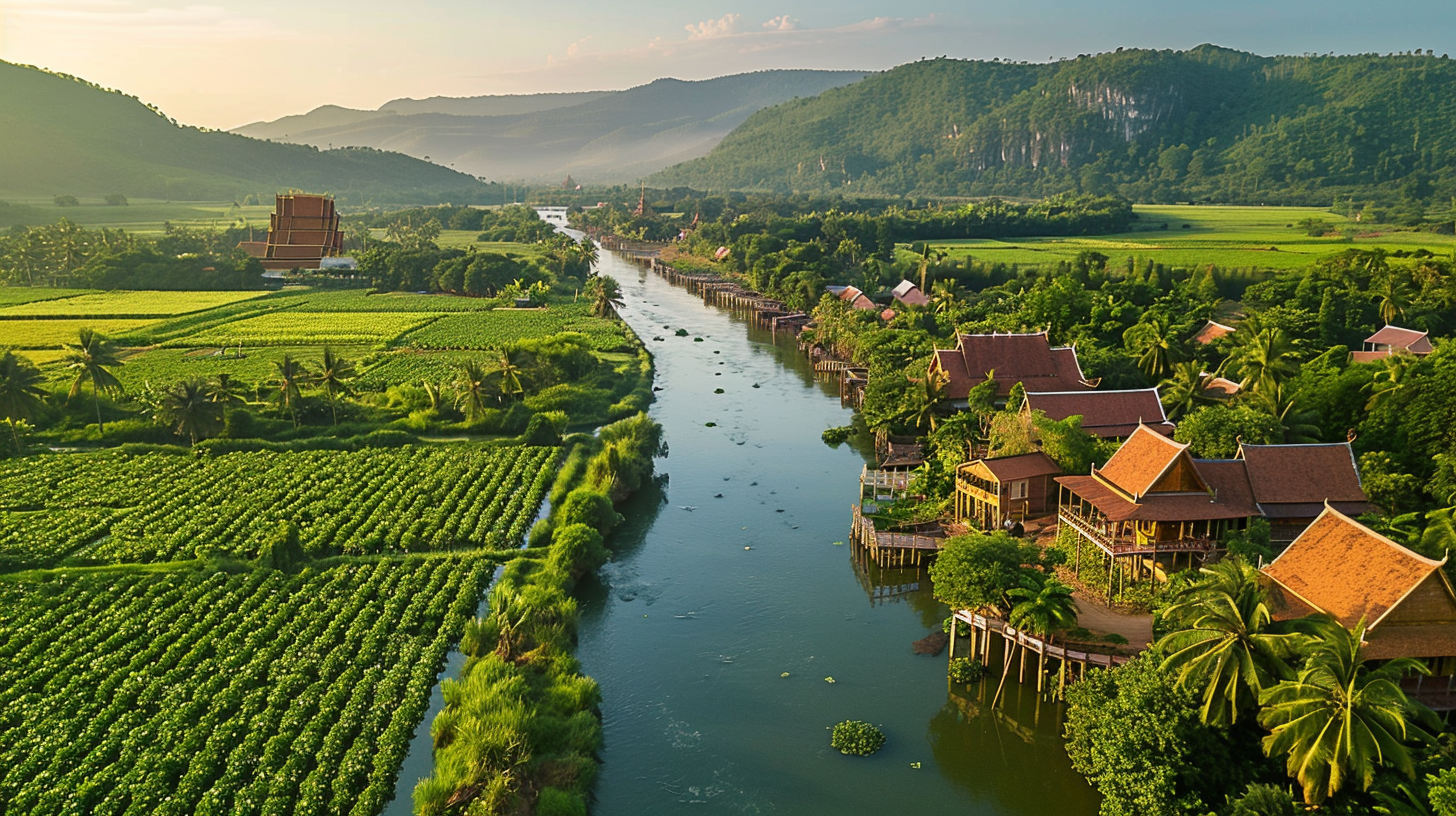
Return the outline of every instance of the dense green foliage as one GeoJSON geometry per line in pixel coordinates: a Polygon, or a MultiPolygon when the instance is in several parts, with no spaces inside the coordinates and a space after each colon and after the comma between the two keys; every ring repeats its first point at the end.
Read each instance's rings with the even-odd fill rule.
{"type": "Polygon", "coordinates": [[[874,754],[884,745],[886,738],[881,729],[865,721],[847,720],[839,723],[833,727],[831,737],[831,747],[846,755],[867,756],[874,754]]]}
{"type": "Polygon", "coordinates": [[[654,183],[720,190],[741,189],[909,194],[1040,196],[1072,189],[1095,194],[1117,193],[1141,201],[1210,200],[1224,202],[1328,204],[1332,199],[1376,200],[1407,207],[1430,200],[1444,204],[1456,190],[1453,102],[1445,90],[1456,78],[1450,59],[1426,54],[1266,57],[1204,45],[1184,52],[1129,49],[1043,64],[935,59],[906,64],[849,86],[763,110],[746,121],[709,154],[654,175],[654,183]]]}
{"type": "Polygon", "coordinates": [[[384,560],[290,574],[266,569],[229,573],[190,568],[174,572],[97,574],[0,583],[0,767],[0,798],[10,813],[98,812],[316,814],[377,813],[392,795],[399,767],[450,646],[457,640],[491,572],[491,562],[478,556],[384,560]]]}
{"type": "Polygon", "coordinates": [[[162,236],[150,239],[118,229],[86,229],[64,218],[52,225],[32,227],[15,226],[0,235],[0,284],[30,286],[45,285],[112,290],[253,290],[264,288],[261,263],[235,248],[247,230],[198,230],[168,225],[162,236]]]}
{"type": "Polygon", "coordinates": [[[5,110],[3,147],[9,169],[3,182],[5,195],[50,196],[61,190],[72,196],[99,197],[116,194],[172,200],[231,200],[253,195],[264,198],[295,188],[329,190],[342,203],[370,200],[420,204],[446,201],[483,203],[500,200],[499,189],[462,173],[400,154],[364,148],[344,148],[322,151],[307,146],[272,143],[226,133],[181,126],[135,98],[70,77],[0,61],[0,110],[5,110]]]}

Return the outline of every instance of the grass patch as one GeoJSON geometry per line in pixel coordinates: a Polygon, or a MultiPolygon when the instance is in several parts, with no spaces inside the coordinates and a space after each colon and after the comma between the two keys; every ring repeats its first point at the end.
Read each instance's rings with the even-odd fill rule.
{"type": "Polygon", "coordinates": [[[20,349],[60,349],[64,344],[76,342],[81,329],[88,328],[108,337],[130,333],[154,324],[156,320],[140,319],[25,319],[0,321],[0,345],[20,349]]]}
{"type": "Polygon", "coordinates": [[[128,291],[122,292],[94,293],[56,299],[47,299],[0,308],[0,320],[32,318],[161,318],[193,313],[260,297],[266,293],[260,291],[244,292],[200,291],[128,291]]]}

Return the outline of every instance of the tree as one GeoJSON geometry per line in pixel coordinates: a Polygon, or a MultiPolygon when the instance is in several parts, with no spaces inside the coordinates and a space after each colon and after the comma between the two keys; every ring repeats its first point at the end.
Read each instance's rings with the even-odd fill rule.
{"type": "Polygon", "coordinates": [[[1209,405],[1198,409],[1187,415],[1178,423],[1174,436],[1177,441],[1190,444],[1195,455],[1205,458],[1231,458],[1236,452],[1240,441],[1250,444],[1274,444],[1283,440],[1284,430],[1276,418],[1246,406],[1209,405]]]}
{"type": "Polygon", "coordinates": [[[276,362],[276,376],[272,385],[274,402],[288,411],[295,427],[299,425],[295,408],[301,399],[301,387],[309,375],[302,363],[293,359],[291,355],[285,354],[282,360],[276,362]]]}
{"type": "Polygon", "coordinates": [[[1175,363],[1171,370],[1171,376],[1161,384],[1161,400],[1169,419],[1178,419],[1200,406],[1212,403],[1216,400],[1209,388],[1214,377],[1204,372],[1201,363],[1194,361],[1175,363]]]}
{"type": "Polygon", "coordinates": [[[624,304],[618,282],[610,276],[597,275],[590,280],[587,286],[587,292],[592,302],[592,310],[594,315],[605,318],[615,317],[619,308],[624,304]]]}
{"type": "Polygon", "coordinates": [[[38,368],[27,359],[6,349],[0,356],[0,415],[4,416],[11,429],[16,455],[23,453],[16,422],[32,420],[43,402],[45,392],[42,386],[45,378],[38,368]]]}
{"type": "Polygon", "coordinates": [[[1281,382],[1263,390],[1251,393],[1248,402],[1256,409],[1276,419],[1282,430],[1280,442],[1289,444],[1319,442],[1320,433],[1318,411],[1297,408],[1299,396],[1281,382]]]}
{"type": "Polygon", "coordinates": [[[1123,332],[1124,343],[1128,349],[1138,355],[1138,366],[1150,379],[1155,381],[1168,375],[1184,355],[1170,317],[1162,311],[1152,311],[1145,314],[1143,320],[1123,332]]]}
{"type": "Polygon", "coordinates": [[[104,435],[100,406],[100,396],[102,392],[119,392],[123,389],[120,381],[109,369],[121,365],[117,352],[109,341],[89,328],[84,328],[79,331],[78,343],[66,345],[66,355],[63,359],[67,367],[75,372],[75,377],[68,392],[68,399],[74,398],[81,392],[83,384],[89,381],[93,391],[99,434],[104,435]]]}
{"type": "Polygon", "coordinates": [[[1240,383],[1243,388],[1259,390],[1271,387],[1297,373],[1298,363],[1294,343],[1283,329],[1278,327],[1265,327],[1236,348],[1231,361],[1242,378],[1240,383]]]}
{"type": "Polygon", "coordinates": [[[1041,551],[1034,545],[1029,545],[1001,531],[983,534],[978,533],[950,538],[929,569],[936,598],[954,609],[992,609],[1003,614],[1012,607],[1010,591],[1024,586],[1028,579],[1027,572],[1035,571],[1041,562],[1041,551]]]}
{"type": "Polygon", "coordinates": [[[340,394],[347,395],[353,391],[347,382],[355,376],[355,369],[352,363],[345,359],[337,356],[327,345],[323,350],[319,369],[313,376],[314,381],[325,391],[330,403],[333,424],[337,424],[336,396],[340,394]]]}
{"type": "Polygon", "coordinates": [[[1179,685],[1201,698],[1199,714],[1202,721],[1212,725],[1231,725],[1255,706],[1261,692],[1277,681],[1294,676],[1290,663],[1307,640],[1288,626],[1274,621],[1257,569],[1240,558],[1231,558],[1200,570],[1200,578],[1182,590],[1162,615],[1173,630],[1157,641],[1156,650],[1163,655],[1163,667],[1174,674],[1179,685]]]}
{"type": "Polygon", "coordinates": [[[1353,632],[1328,617],[1317,626],[1320,637],[1297,677],[1269,688],[1261,696],[1260,724],[1272,731],[1262,742],[1269,757],[1285,757],[1287,773],[1301,785],[1306,803],[1318,805],[1353,782],[1368,791],[1379,767],[1388,766],[1408,777],[1415,776],[1409,741],[1431,739],[1426,729],[1439,727],[1430,711],[1409,699],[1399,686],[1400,678],[1410,673],[1429,673],[1419,660],[1398,657],[1375,668],[1367,667],[1361,651],[1366,627],[1362,619],[1353,632]]]}
{"type": "Polygon", "coordinates": [[[1007,621],[1014,627],[1048,639],[1077,624],[1078,610],[1071,588],[1054,577],[1048,577],[1043,581],[1032,580],[1007,592],[1008,598],[1014,602],[1007,621]]]}
{"type": "Polygon", "coordinates": [[[1401,271],[1389,270],[1372,280],[1370,292],[1378,305],[1380,317],[1387,325],[1392,324],[1405,315],[1413,300],[1412,286],[1408,275],[1401,271]]]}
{"type": "Polygon", "coordinates": [[[503,349],[500,354],[494,376],[498,383],[501,394],[506,397],[512,399],[525,395],[525,380],[526,376],[523,370],[523,359],[521,353],[508,349],[503,349]]]}
{"type": "Polygon", "coordinates": [[[190,378],[173,384],[164,391],[157,406],[158,418],[172,426],[178,435],[186,436],[194,446],[199,439],[216,435],[224,428],[224,404],[213,398],[212,390],[202,378],[190,378]]]}
{"type": "Polygon", "coordinates": [[[459,394],[458,405],[465,415],[468,421],[473,422],[480,418],[486,409],[487,384],[488,372],[475,360],[468,360],[462,364],[459,378],[457,382],[459,394]]]}

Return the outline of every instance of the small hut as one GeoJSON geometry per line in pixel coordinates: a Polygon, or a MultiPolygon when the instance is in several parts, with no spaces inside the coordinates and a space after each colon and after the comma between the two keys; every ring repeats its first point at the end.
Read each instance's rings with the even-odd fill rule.
{"type": "Polygon", "coordinates": [[[957,468],[954,513],[955,521],[977,524],[983,529],[1000,529],[1008,520],[1019,521],[1047,514],[1056,491],[1054,477],[1062,473],[1061,469],[1046,453],[1038,452],[1014,456],[978,459],[961,465],[957,468]]]}

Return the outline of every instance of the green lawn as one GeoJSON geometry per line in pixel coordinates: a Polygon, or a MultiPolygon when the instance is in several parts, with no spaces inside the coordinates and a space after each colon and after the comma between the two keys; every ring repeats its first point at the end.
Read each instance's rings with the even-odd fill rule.
{"type": "Polygon", "coordinates": [[[1133,231],[1116,235],[1081,238],[1023,238],[1004,241],[980,239],[933,241],[933,245],[946,248],[953,258],[971,257],[979,261],[1039,265],[1072,259],[1082,251],[1093,250],[1109,257],[1109,266],[1120,267],[1128,258],[1151,259],[1171,267],[1213,265],[1228,268],[1286,269],[1303,267],[1326,255],[1353,247],[1381,247],[1392,250],[1424,248],[1444,255],[1456,251],[1456,236],[1404,231],[1381,225],[1363,225],[1320,208],[1302,208],[1164,205],[1138,205],[1133,208],[1138,217],[1133,231]],[[1294,225],[1307,217],[1327,221],[1334,235],[1313,238],[1294,225]]]}

